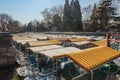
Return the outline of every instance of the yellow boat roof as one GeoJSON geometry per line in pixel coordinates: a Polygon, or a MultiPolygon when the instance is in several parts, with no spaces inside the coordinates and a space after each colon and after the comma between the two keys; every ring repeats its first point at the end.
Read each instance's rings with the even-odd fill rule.
{"type": "Polygon", "coordinates": [[[92,42],[92,43],[98,46],[106,46],[107,45],[107,41],[105,40],[100,40],[102,41],[98,41],[92,42]]]}
{"type": "Polygon", "coordinates": [[[58,40],[47,40],[45,41],[36,41],[28,42],[26,45],[29,47],[34,47],[41,46],[54,45],[60,44],[63,43],[58,40]]]}
{"type": "Polygon", "coordinates": [[[88,41],[90,39],[86,38],[68,38],[64,37],[60,37],[58,38],[52,38],[55,39],[60,40],[61,42],[61,40],[65,41],[69,40],[67,41],[73,42],[77,42],[84,41],[88,41]]]}
{"type": "Polygon", "coordinates": [[[70,38],[69,41],[74,42],[86,41],[90,40],[87,38],[70,38]]]}
{"type": "Polygon", "coordinates": [[[33,38],[29,38],[24,36],[13,35],[12,39],[15,41],[18,40],[28,40],[33,38]]]}
{"type": "Polygon", "coordinates": [[[74,53],[68,54],[67,56],[77,64],[81,67],[87,71],[89,71],[98,67],[105,63],[106,63],[120,56],[120,52],[117,51],[110,48],[106,46],[101,46],[103,47],[100,47],[89,49],[74,53]]]}

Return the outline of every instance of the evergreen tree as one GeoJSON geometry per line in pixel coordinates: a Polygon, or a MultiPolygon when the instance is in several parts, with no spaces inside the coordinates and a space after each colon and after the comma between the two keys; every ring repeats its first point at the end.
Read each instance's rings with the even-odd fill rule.
{"type": "Polygon", "coordinates": [[[99,28],[99,22],[98,18],[97,7],[95,3],[94,5],[93,12],[92,13],[90,21],[90,31],[97,31],[99,28]]]}
{"type": "Polygon", "coordinates": [[[60,31],[61,29],[61,25],[62,21],[61,23],[61,17],[57,14],[54,15],[52,21],[53,19],[52,24],[54,27],[54,29],[55,27],[57,31],[60,31]]]}
{"type": "Polygon", "coordinates": [[[71,15],[73,19],[74,16],[74,0],[72,0],[70,4],[71,8],[71,15]]]}
{"type": "Polygon", "coordinates": [[[116,31],[120,32],[120,16],[116,16],[114,20],[114,23],[113,28],[117,30],[116,31]]]}
{"type": "Polygon", "coordinates": [[[82,31],[83,30],[82,21],[81,6],[80,8],[79,1],[77,0],[75,0],[74,5],[74,22],[75,30],[73,31],[82,31]]]}
{"type": "Polygon", "coordinates": [[[33,30],[32,22],[33,21],[29,22],[27,26],[27,30],[28,32],[32,32],[33,30]]]}
{"type": "Polygon", "coordinates": [[[112,6],[112,4],[113,0],[101,0],[98,10],[99,16],[100,26],[100,30],[103,31],[109,30],[110,26],[111,26],[110,21],[111,21],[115,18],[116,12],[116,8],[112,6]]]}
{"type": "Polygon", "coordinates": [[[79,3],[79,1],[77,0],[73,1],[75,0],[72,0],[69,6],[69,0],[66,0],[64,8],[64,12],[63,21],[63,30],[66,31],[81,31],[82,29],[82,18],[81,11],[79,3]]]}
{"type": "Polygon", "coordinates": [[[65,1],[64,10],[63,23],[63,29],[62,27],[63,31],[71,31],[71,26],[72,28],[71,24],[72,26],[71,22],[72,23],[71,10],[71,8],[69,4],[69,0],[67,0],[65,1]]]}

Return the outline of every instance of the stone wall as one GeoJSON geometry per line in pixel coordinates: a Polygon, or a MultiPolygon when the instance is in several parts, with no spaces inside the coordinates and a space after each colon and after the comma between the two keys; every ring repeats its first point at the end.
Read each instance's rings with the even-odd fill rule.
{"type": "Polygon", "coordinates": [[[62,35],[73,35],[86,36],[106,36],[106,32],[45,32],[45,34],[49,34],[62,35]]]}
{"type": "Polygon", "coordinates": [[[14,64],[15,64],[15,55],[17,51],[15,47],[12,46],[12,44],[11,39],[12,41],[12,35],[11,37],[10,33],[0,33],[0,67],[8,66],[14,64]]]}

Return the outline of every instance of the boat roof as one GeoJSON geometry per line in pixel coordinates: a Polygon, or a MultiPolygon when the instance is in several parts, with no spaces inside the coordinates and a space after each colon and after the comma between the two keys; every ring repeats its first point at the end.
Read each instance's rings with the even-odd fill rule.
{"type": "Polygon", "coordinates": [[[92,43],[98,46],[103,46],[107,45],[107,41],[105,40],[102,40],[93,42],[92,43]]]}
{"type": "Polygon", "coordinates": [[[62,46],[58,45],[50,45],[46,46],[42,46],[34,47],[30,47],[26,48],[29,49],[33,51],[34,52],[36,52],[48,50],[60,48],[64,48],[62,46]]]}
{"type": "Polygon", "coordinates": [[[68,57],[81,67],[87,71],[93,70],[94,69],[102,65],[103,64],[115,59],[119,57],[120,57],[120,52],[117,51],[112,49],[113,48],[110,48],[106,46],[101,46],[103,47],[91,48],[92,49],[83,50],[79,52],[72,53],[67,55],[68,57]]]}
{"type": "Polygon", "coordinates": [[[73,47],[65,47],[67,48],[62,48],[50,50],[44,51],[39,52],[39,53],[44,55],[50,58],[56,58],[65,57],[67,53],[68,54],[72,54],[71,53],[80,51],[80,49],[73,47]]]}
{"type": "Polygon", "coordinates": [[[34,47],[41,46],[54,45],[58,45],[62,43],[63,42],[61,42],[58,40],[48,40],[44,41],[37,41],[27,42],[26,46],[27,45],[29,47],[34,47]]]}
{"type": "Polygon", "coordinates": [[[73,44],[78,45],[82,45],[90,43],[90,41],[81,41],[79,42],[73,42],[73,44]]]}

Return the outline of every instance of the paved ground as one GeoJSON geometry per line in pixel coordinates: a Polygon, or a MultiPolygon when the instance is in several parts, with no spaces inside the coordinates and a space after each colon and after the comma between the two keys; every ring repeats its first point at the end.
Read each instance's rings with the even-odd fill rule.
{"type": "Polygon", "coordinates": [[[0,68],[0,80],[21,80],[16,76],[15,71],[15,67],[14,66],[10,66],[12,67],[0,68]]]}
{"type": "Polygon", "coordinates": [[[116,80],[120,80],[120,75],[116,75],[116,80]]]}

